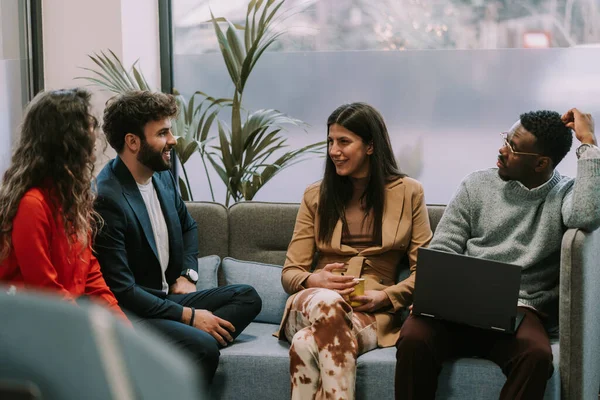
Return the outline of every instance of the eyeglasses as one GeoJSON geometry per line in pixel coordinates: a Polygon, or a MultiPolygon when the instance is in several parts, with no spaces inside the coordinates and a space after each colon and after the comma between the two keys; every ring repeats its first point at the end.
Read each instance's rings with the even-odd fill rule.
{"type": "Polygon", "coordinates": [[[516,151],[513,149],[511,144],[509,143],[508,138],[509,133],[507,132],[503,132],[499,134],[501,134],[503,141],[503,147],[508,147],[509,150],[512,154],[517,155],[541,156],[543,155],[536,153],[522,152],[516,151]]]}

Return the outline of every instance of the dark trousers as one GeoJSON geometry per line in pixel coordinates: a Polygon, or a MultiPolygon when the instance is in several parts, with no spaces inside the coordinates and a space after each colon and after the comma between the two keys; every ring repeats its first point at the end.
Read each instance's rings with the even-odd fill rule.
{"type": "MultiPolygon", "coordinates": [[[[231,333],[232,337],[236,338],[253,320],[261,310],[262,304],[260,297],[253,287],[246,285],[230,285],[186,294],[167,295],[167,299],[186,307],[191,307],[210,311],[215,315],[230,322],[235,328],[235,332],[231,333]]],[[[161,332],[164,337],[171,343],[178,345],[191,355],[198,362],[207,382],[211,382],[217,368],[220,354],[220,345],[212,335],[196,328],[177,321],[162,319],[133,319],[134,324],[148,326],[161,332]]]]}
{"type": "Polygon", "coordinates": [[[543,398],[547,381],[553,373],[552,354],[548,336],[538,314],[527,308],[518,308],[526,314],[515,335],[510,335],[432,319],[426,317],[410,315],[403,325],[397,345],[395,381],[395,399],[417,399],[421,400],[434,399],[438,383],[438,376],[444,361],[451,358],[469,356],[483,357],[492,361],[500,366],[507,379],[500,394],[500,399],[512,400],[521,399],[534,400],[543,398]]]}

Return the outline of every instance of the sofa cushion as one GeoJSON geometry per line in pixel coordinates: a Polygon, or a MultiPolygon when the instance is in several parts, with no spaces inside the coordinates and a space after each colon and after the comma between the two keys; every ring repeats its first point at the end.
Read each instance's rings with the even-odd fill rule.
{"type": "Polygon", "coordinates": [[[219,267],[221,260],[219,256],[215,255],[212,255],[198,258],[198,281],[196,286],[198,291],[215,288],[218,286],[218,278],[217,276],[219,267]]]}
{"type": "Polygon", "coordinates": [[[262,310],[254,321],[279,324],[281,320],[288,295],[283,289],[281,283],[281,266],[249,261],[243,261],[228,257],[222,260],[222,268],[224,275],[226,284],[247,284],[254,287],[262,299],[262,310]]]}
{"type": "Polygon", "coordinates": [[[287,341],[281,341],[271,335],[277,330],[278,325],[252,322],[232,344],[222,349],[217,372],[211,386],[211,399],[289,399],[290,391],[289,364],[289,345],[287,341]]]}
{"type": "MultiPolygon", "coordinates": [[[[277,325],[252,322],[233,344],[221,350],[220,363],[212,387],[213,392],[211,398],[225,400],[240,398],[240,393],[245,393],[244,398],[277,399],[289,398],[290,389],[289,368],[289,345],[287,341],[280,341],[271,335],[277,330],[277,325]]],[[[445,362],[439,378],[437,399],[451,400],[474,399],[497,399],[505,378],[498,366],[488,360],[473,358],[462,358],[445,362]]],[[[356,398],[363,400],[390,400],[394,399],[395,347],[377,349],[362,355],[358,358],[356,398]]],[[[554,359],[554,374],[548,381],[544,400],[560,400],[559,349],[558,340],[551,340],[554,359]]]]}
{"type": "MultiPolygon", "coordinates": [[[[453,400],[471,399],[486,400],[498,399],[499,392],[506,379],[499,367],[491,361],[477,358],[461,358],[445,362],[438,380],[438,388],[436,399],[453,400]]],[[[396,347],[372,350],[358,358],[357,373],[357,384],[356,399],[373,400],[393,399],[396,347]]],[[[551,343],[553,355],[554,373],[547,384],[544,400],[560,400],[559,355],[559,348],[558,341],[554,339],[551,343]]]]}

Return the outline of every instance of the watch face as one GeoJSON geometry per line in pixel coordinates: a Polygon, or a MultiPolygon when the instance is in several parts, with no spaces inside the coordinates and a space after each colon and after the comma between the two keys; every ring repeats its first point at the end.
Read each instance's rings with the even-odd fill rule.
{"type": "Polygon", "coordinates": [[[199,280],[198,279],[198,273],[194,270],[190,269],[188,272],[189,277],[195,281],[199,280]]]}

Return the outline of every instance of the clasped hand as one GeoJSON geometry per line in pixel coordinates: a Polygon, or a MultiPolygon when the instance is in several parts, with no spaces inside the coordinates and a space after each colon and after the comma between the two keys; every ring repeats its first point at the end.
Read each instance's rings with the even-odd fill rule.
{"type": "Polygon", "coordinates": [[[342,297],[347,296],[354,291],[354,287],[359,283],[354,280],[354,276],[348,276],[340,274],[335,274],[331,271],[341,271],[342,273],[346,271],[346,269],[343,263],[332,263],[326,265],[324,268],[310,275],[306,282],[307,287],[316,287],[329,289],[338,292],[342,297]]]}
{"type": "Polygon", "coordinates": [[[324,268],[312,274],[307,280],[307,287],[319,287],[334,290],[347,300],[350,300],[362,303],[358,306],[352,308],[359,312],[373,312],[391,304],[390,300],[386,293],[382,291],[372,290],[365,291],[364,295],[358,296],[350,296],[358,282],[354,280],[355,276],[350,276],[332,273],[334,270],[344,272],[346,269],[343,263],[332,263],[326,265],[324,268]]]}
{"type": "Polygon", "coordinates": [[[376,290],[368,290],[361,296],[351,296],[350,299],[354,302],[358,302],[362,304],[358,306],[353,306],[354,311],[361,312],[374,312],[380,309],[391,305],[391,302],[388,296],[384,291],[376,290]]]}

